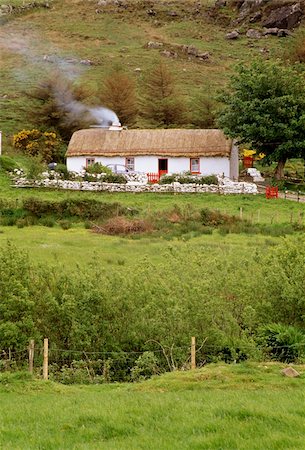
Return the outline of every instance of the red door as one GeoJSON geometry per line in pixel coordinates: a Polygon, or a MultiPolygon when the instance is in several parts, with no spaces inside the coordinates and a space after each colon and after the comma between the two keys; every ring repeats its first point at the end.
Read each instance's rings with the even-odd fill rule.
{"type": "Polygon", "coordinates": [[[168,159],[163,158],[159,158],[161,159],[158,159],[158,170],[159,178],[163,175],[168,173],[168,159]]]}

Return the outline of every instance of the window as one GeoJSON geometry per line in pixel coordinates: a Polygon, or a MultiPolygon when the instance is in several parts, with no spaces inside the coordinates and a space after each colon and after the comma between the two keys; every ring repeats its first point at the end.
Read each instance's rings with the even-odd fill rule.
{"type": "Polygon", "coordinates": [[[136,170],[135,169],[135,160],[134,162],[135,158],[133,157],[129,157],[125,159],[125,164],[126,168],[132,171],[136,170]]]}
{"type": "Polygon", "coordinates": [[[190,161],[190,170],[192,174],[196,174],[200,173],[200,159],[198,158],[191,158],[190,161]]]}
{"type": "Polygon", "coordinates": [[[86,167],[88,167],[94,164],[95,164],[95,158],[86,158],[86,167]]]}

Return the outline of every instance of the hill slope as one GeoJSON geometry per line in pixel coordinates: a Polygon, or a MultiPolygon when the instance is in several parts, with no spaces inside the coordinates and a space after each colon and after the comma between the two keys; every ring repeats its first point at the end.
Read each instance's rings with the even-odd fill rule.
{"type": "MultiPolygon", "coordinates": [[[[0,74],[2,82],[0,96],[0,127],[4,133],[4,140],[7,145],[11,135],[22,128],[34,126],[29,116],[29,109],[33,107],[33,100],[27,95],[44,78],[57,71],[67,78],[89,89],[91,93],[90,103],[98,104],[96,96],[101,90],[104,77],[116,66],[123,67],[136,81],[139,97],[144,95],[146,78],[154,64],[161,58],[166,61],[175,76],[179,88],[190,108],[194,108],[194,99],[201,94],[212,97],[226,81],[236,63],[250,61],[259,55],[264,55],[269,58],[284,57],[302,36],[303,26],[294,32],[294,37],[282,38],[271,36],[260,39],[249,39],[245,34],[250,25],[248,20],[236,24],[241,10],[233,6],[239,2],[229,2],[224,8],[214,8],[214,1],[205,0],[201,4],[194,0],[174,0],[166,2],[139,0],[101,1],[55,0],[48,4],[41,2],[38,8],[17,8],[11,13],[0,16],[0,74]],[[240,38],[234,41],[225,38],[227,32],[235,27],[239,26],[240,38]]],[[[261,21],[250,26],[261,29],[261,21]]],[[[24,3],[19,0],[11,3],[16,6],[24,3]]]]}

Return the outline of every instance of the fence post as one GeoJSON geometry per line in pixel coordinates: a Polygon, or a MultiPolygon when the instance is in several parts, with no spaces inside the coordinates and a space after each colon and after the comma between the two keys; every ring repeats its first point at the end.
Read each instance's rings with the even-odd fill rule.
{"type": "Polygon", "coordinates": [[[48,338],[45,338],[44,341],[43,359],[43,378],[44,380],[48,380],[48,338]]]}
{"type": "Polygon", "coordinates": [[[196,369],[196,339],[197,338],[193,337],[191,339],[191,369],[196,369]]]}
{"type": "Polygon", "coordinates": [[[32,375],[33,372],[34,358],[34,340],[30,340],[28,351],[29,353],[29,371],[32,375]]]}
{"type": "Polygon", "coordinates": [[[243,209],[244,208],[240,207],[240,218],[242,221],[243,217],[243,209]]]}

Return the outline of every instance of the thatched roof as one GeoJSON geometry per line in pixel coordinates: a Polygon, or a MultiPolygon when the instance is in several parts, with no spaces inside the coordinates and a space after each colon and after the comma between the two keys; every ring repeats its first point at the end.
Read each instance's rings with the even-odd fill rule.
{"type": "Polygon", "coordinates": [[[66,155],[67,157],[76,156],[134,156],[143,155],[197,157],[202,156],[229,156],[231,151],[232,141],[224,136],[223,132],[217,129],[209,129],[205,130],[193,129],[161,129],[139,130],[141,129],[129,130],[113,131],[101,128],[93,128],[78,131],[74,133],[70,141],[66,155]]]}

